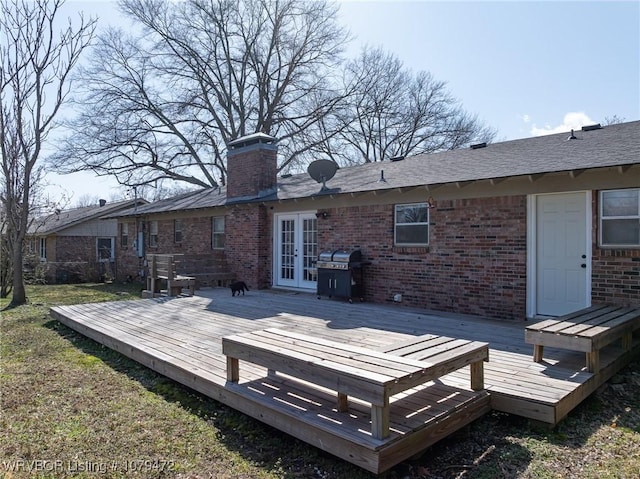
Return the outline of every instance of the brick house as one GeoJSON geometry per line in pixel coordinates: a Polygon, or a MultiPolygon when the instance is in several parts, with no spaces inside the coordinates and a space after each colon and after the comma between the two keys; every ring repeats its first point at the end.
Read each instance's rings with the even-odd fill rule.
{"type": "MultiPolygon", "coordinates": [[[[109,204],[101,199],[98,205],[64,210],[57,210],[52,214],[38,218],[30,225],[27,238],[27,247],[32,264],[27,264],[28,269],[34,269],[36,265],[43,271],[44,279],[49,283],[96,281],[117,275],[117,264],[115,256],[115,240],[119,236],[117,220],[103,217],[147,203],[144,199],[122,201],[109,204]]],[[[126,234],[120,234],[121,242],[126,238],[126,234]]]]}
{"type": "MultiPolygon", "coordinates": [[[[358,248],[369,265],[364,269],[366,301],[391,302],[401,298],[401,304],[430,309],[520,320],[538,315],[559,315],[597,302],[640,303],[640,120],[603,127],[596,125],[574,132],[516,140],[339,169],[324,188],[306,173],[276,177],[277,140],[259,133],[229,143],[227,187],[204,190],[148,205],[120,214],[119,223],[139,230],[147,252],[195,253],[223,260],[234,276],[257,288],[287,288],[315,291],[317,282],[315,263],[319,251],[358,248]]],[[[134,249],[117,246],[115,256],[138,268],[134,249]]]]}

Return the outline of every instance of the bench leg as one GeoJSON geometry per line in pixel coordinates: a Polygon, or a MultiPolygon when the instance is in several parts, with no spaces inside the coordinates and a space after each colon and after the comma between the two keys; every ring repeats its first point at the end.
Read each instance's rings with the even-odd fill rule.
{"type": "Polygon", "coordinates": [[[594,351],[586,353],[586,364],[588,372],[594,373],[598,372],[600,368],[599,357],[599,350],[594,350],[594,351]]]}
{"type": "Polygon", "coordinates": [[[633,333],[629,332],[622,337],[622,346],[625,351],[630,351],[633,343],[633,333]]]}
{"type": "Polygon", "coordinates": [[[229,382],[233,382],[237,383],[239,380],[239,359],[227,356],[227,379],[229,382]]]}
{"type": "Polygon", "coordinates": [[[470,364],[471,389],[475,391],[479,391],[484,389],[484,369],[483,365],[484,361],[479,361],[470,364]]]}
{"type": "Polygon", "coordinates": [[[337,410],[340,412],[346,412],[348,409],[348,402],[347,395],[342,393],[338,393],[337,396],[337,410]]]}
{"type": "Polygon", "coordinates": [[[389,436],[389,427],[390,423],[389,412],[389,404],[387,399],[385,406],[380,406],[372,404],[371,409],[371,428],[372,436],[376,439],[383,439],[389,436]]]}
{"type": "Polygon", "coordinates": [[[534,361],[539,363],[542,362],[543,358],[543,345],[534,345],[534,353],[533,357],[534,361]]]}

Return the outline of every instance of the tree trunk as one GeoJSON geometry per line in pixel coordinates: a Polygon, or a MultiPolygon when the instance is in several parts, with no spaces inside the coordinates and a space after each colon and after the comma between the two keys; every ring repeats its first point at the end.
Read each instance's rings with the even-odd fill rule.
{"type": "Polygon", "coordinates": [[[9,308],[15,307],[26,304],[27,299],[23,271],[23,251],[22,251],[21,243],[18,245],[14,245],[12,254],[13,264],[13,289],[12,300],[8,307],[9,308]]]}

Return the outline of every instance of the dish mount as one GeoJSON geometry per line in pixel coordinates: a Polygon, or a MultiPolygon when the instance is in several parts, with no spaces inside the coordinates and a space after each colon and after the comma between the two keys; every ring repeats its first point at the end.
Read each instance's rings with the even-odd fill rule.
{"type": "Polygon", "coordinates": [[[307,171],[310,176],[319,183],[322,183],[321,191],[329,190],[326,186],[326,182],[332,178],[339,167],[334,161],[323,159],[319,160],[315,160],[308,166],[307,171]]]}

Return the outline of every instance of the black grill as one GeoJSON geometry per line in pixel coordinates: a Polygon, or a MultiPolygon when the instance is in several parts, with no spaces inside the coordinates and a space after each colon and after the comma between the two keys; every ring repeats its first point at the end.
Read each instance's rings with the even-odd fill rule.
{"type": "Polygon", "coordinates": [[[317,268],[317,289],[318,299],[322,296],[348,298],[350,303],[354,297],[364,300],[364,266],[369,263],[362,262],[362,255],[360,250],[354,250],[350,251],[342,249],[333,251],[325,251],[319,254],[316,266],[317,268]]]}

